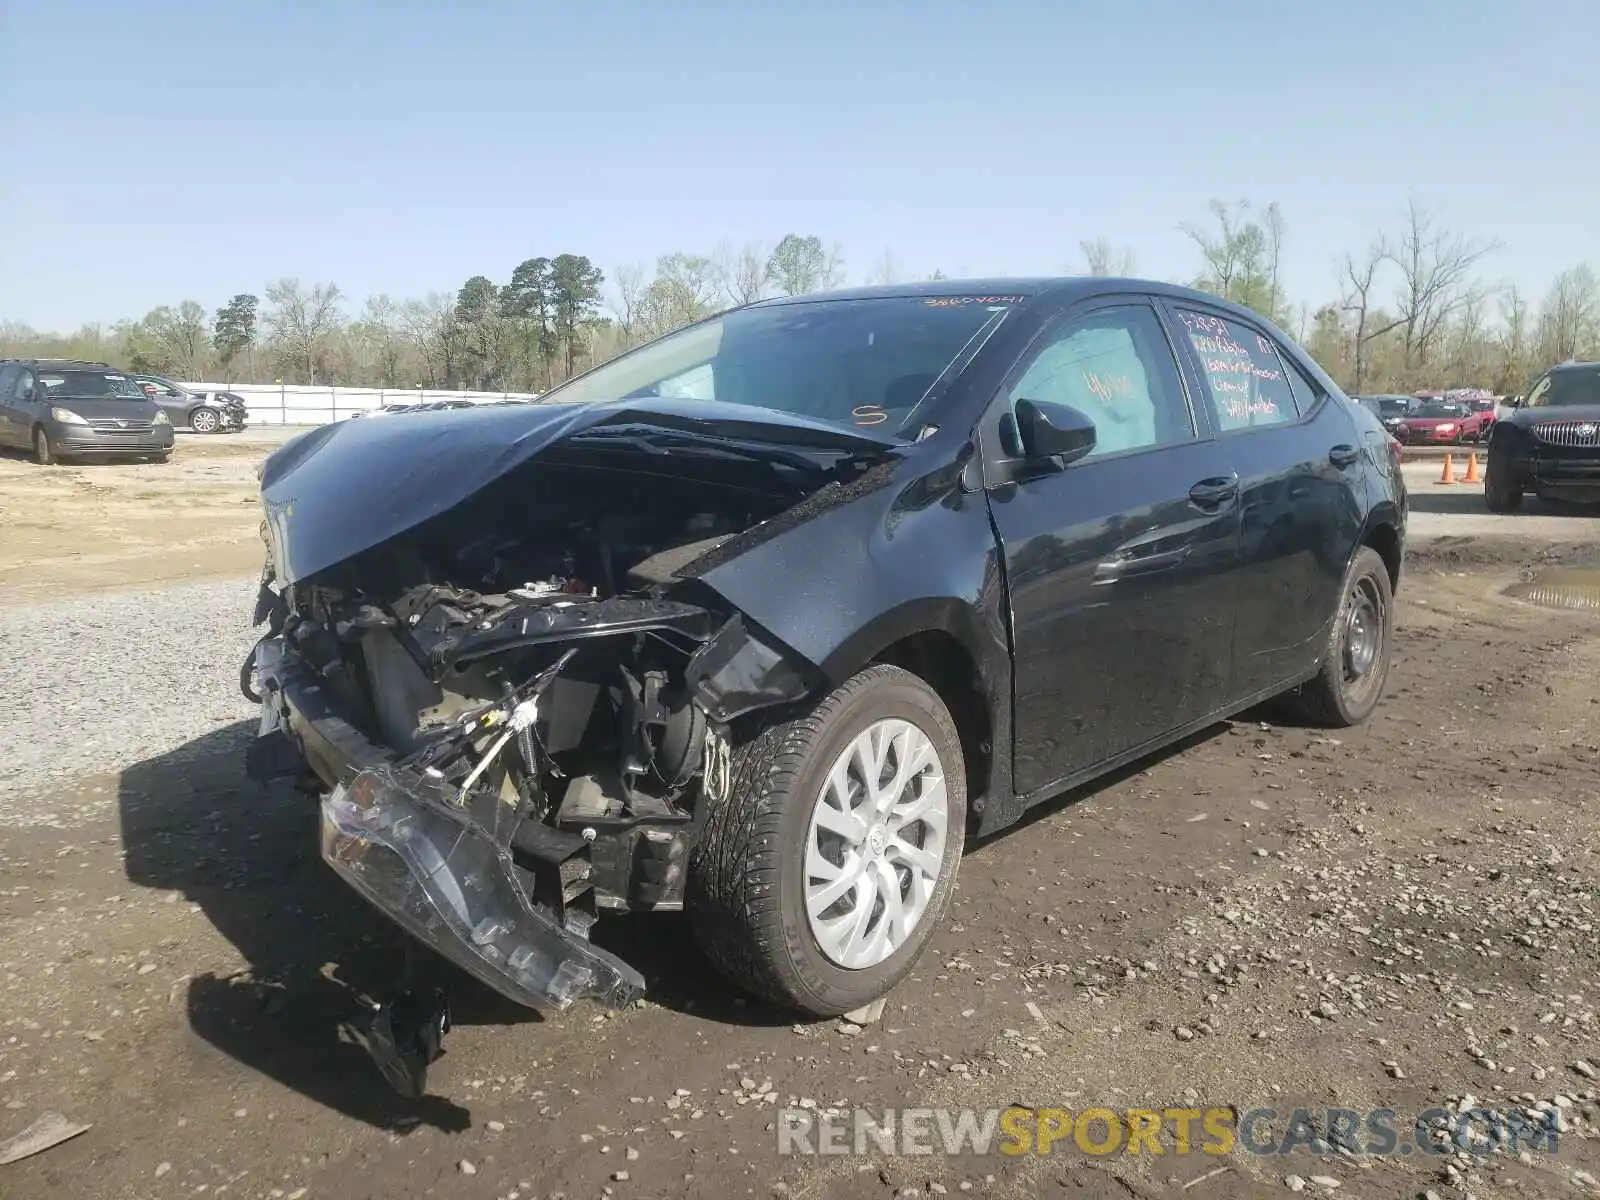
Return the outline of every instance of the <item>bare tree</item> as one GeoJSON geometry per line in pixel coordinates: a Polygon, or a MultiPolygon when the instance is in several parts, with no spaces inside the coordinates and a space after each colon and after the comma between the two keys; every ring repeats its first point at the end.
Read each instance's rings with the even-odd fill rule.
{"type": "Polygon", "coordinates": [[[675,253],[663,256],[658,260],[655,277],[641,295],[637,316],[640,332],[646,337],[654,337],[702,319],[715,311],[718,289],[715,279],[715,267],[709,257],[675,253]]]}
{"type": "Polygon", "coordinates": [[[639,340],[639,326],[647,285],[643,264],[632,263],[615,268],[611,274],[613,286],[610,307],[623,346],[630,346],[639,340]]]}
{"type": "Polygon", "coordinates": [[[1270,229],[1248,218],[1249,203],[1243,200],[1232,206],[1214,199],[1208,207],[1217,224],[1215,234],[1191,224],[1180,227],[1202,252],[1203,268],[1195,282],[1198,287],[1254,309],[1269,317],[1276,317],[1279,298],[1275,293],[1273,278],[1275,256],[1280,252],[1283,226],[1275,203],[1269,206],[1264,217],[1270,229]]]}
{"type": "Polygon", "coordinates": [[[766,255],[756,243],[737,247],[726,241],[718,244],[711,257],[717,285],[731,306],[741,306],[759,300],[765,295],[768,279],[766,255]]]}
{"type": "Polygon", "coordinates": [[[1369,339],[1369,319],[1372,311],[1373,291],[1378,273],[1389,257],[1388,247],[1381,236],[1368,247],[1364,257],[1358,260],[1350,254],[1346,254],[1342,267],[1343,311],[1354,313],[1356,320],[1354,336],[1354,373],[1353,390],[1360,394],[1364,375],[1366,343],[1369,339]]]}
{"type": "Polygon", "coordinates": [[[339,305],[343,297],[338,285],[327,283],[305,288],[295,278],[284,278],[267,286],[265,293],[269,306],[264,320],[273,337],[305,364],[308,383],[315,383],[317,357],[342,321],[339,305]]]}
{"type": "Polygon", "coordinates": [[[1280,284],[1280,274],[1281,256],[1286,228],[1280,205],[1275,201],[1269,204],[1264,212],[1262,226],[1265,232],[1269,279],[1268,304],[1268,315],[1275,316],[1279,314],[1284,302],[1284,296],[1280,284]]]}
{"type": "Polygon", "coordinates": [[[1430,214],[1413,202],[1408,207],[1406,223],[1389,256],[1403,275],[1397,301],[1404,332],[1404,367],[1425,366],[1448,321],[1464,307],[1487,296],[1488,290],[1472,276],[1481,259],[1500,247],[1497,241],[1474,239],[1439,226],[1430,214]]]}
{"type": "Polygon", "coordinates": [[[1541,307],[1539,318],[1538,339],[1540,353],[1546,365],[1576,358],[1600,340],[1600,288],[1592,271],[1586,264],[1562,272],[1552,284],[1541,307]]]}
{"type": "Polygon", "coordinates": [[[1532,352],[1529,307],[1519,289],[1513,283],[1501,297],[1499,307],[1500,327],[1494,344],[1502,365],[1496,381],[1496,390],[1503,394],[1519,394],[1526,384],[1531,370],[1530,360],[1532,352]]]}
{"type": "Polygon", "coordinates": [[[399,324],[416,357],[423,378],[413,381],[419,385],[435,385],[449,381],[454,371],[454,345],[451,326],[455,299],[447,294],[435,293],[424,298],[408,300],[400,307],[399,324]]]}
{"type": "Polygon", "coordinates": [[[903,282],[904,274],[898,259],[892,250],[886,249],[875,261],[868,280],[870,284],[887,285],[903,282]]]}
{"type": "Polygon", "coordinates": [[[145,321],[149,333],[159,344],[165,364],[185,381],[199,379],[209,357],[211,347],[206,310],[194,300],[185,300],[175,308],[159,307],[146,316],[145,321]]]}
{"type": "Polygon", "coordinates": [[[1086,274],[1093,276],[1131,276],[1135,269],[1134,256],[1130,248],[1115,249],[1107,238],[1101,237],[1096,239],[1080,241],[1080,250],[1086,263],[1086,274]]]}

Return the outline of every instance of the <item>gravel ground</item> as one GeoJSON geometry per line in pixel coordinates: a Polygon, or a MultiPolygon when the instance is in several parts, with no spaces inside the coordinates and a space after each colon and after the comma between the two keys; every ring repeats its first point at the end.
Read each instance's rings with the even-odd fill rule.
{"type": "Polygon", "coordinates": [[[254,599],[254,580],[232,580],[70,598],[47,604],[8,605],[0,609],[0,730],[4,731],[5,754],[0,759],[0,822],[13,825],[74,819],[41,794],[50,787],[88,775],[120,769],[254,713],[236,684],[239,667],[257,636],[248,624],[254,599]]]}
{"type": "MultiPolygon", "coordinates": [[[[395,986],[400,937],[317,859],[314,806],[287,788],[257,789],[242,777],[241,752],[251,730],[233,677],[248,641],[246,583],[129,595],[0,617],[7,662],[65,661],[69,645],[14,649],[18,629],[92,627],[95,667],[76,672],[141,714],[159,685],[163,721],[127,719],[62,761],[27,760],[31,777],[127,762],[120,774],[65,780],[37,801],[42,811],[91,814],[0,834],[0,1138],[55,1110],[93,1129],[0,1173],[3,1200],[139,1200],[183,1196],[281,1200],[434,1196],[474,1200],[702,1197],[891,1200],[965,1194],[1007,1200],[1215,1200],[1292,1195],[1510,1200],[1600,1196],[1600,828],[1591,798],[1600,790],[1600,620],[1505,600],[1495,590],[1521,569],[1591,559],[1596,549],[1452,538],[1415,551],[1401,592],[1395,675],[1372,723],[1331,733],[1246,716],[1040,811],[1005,835],[968,848],[947,924],[873,1026],[804,1021],[737,994],[710,971],[679,918],[604,919],[596,938],[645,972],[647,999],[615,1015],[584,1004],[541,1021],[437,963],[421,969],[450,991],[456,1025],[422,1102],[400,1101],[345,1034],[361,998],[395,986]],[[1278,1158],[1132,1153],[1098,1157],[1059,1145],[1049,1155],[782,1157],[773,1128],[782,1108],[1010,1105],[1071,1108],[1393,1109],[1404,1122],[1438,1107],[1536,1112],[1560,1121],[1560,1152],[1373,1156],[1327,1145],[1278,1158]],[[163,632],[191,611],[219,617],[200,640],[163,632]],[[126,653],[129,614],[149,627],[143,656],[126,653]]],[[[84,700],[25,695],[0,676],[0,744],[65,739],[84,700]]]]}

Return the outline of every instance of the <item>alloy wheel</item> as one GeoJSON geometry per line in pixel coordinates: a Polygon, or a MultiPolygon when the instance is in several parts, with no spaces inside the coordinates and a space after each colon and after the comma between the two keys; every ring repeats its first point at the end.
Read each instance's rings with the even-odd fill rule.
{"type": "Polygon", "coordinates": [[[927,911],[940,876],[949,829],[944,767],[929,737],[913,723],[896,718],[877,721],[858,734],[835,760],[813,807],[805,842],[804,893],[809,928],[822,954],[839,967],[860,970],[881,964],[907,942],[927,911]]]}

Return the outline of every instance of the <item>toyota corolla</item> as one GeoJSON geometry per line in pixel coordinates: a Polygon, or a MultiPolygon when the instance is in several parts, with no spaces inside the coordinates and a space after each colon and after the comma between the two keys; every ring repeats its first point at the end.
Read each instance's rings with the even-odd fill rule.
{"type": "MultiPolygon", "coordinates": [[[[911,970],[945,915],[967,835],[1003,830],[1030,808],[1256,703],[1280,697],[1314,723],[1364,722],[1385,689],[1408,508],[1391,438],[1274,324],[1209,295],[1153,282],[1078,279],[927,284],[763,301],[682,329],[587,372],[533,404],[330,424],[277,449],[261,475],[268,557],[256,618],[268,627],[246,671],[263,716],[248,762],[258,779],[297,773],[321,791],[321,853],[335,872],[391,920],[513,1000],[537,1008],[629,1003],[645,986],[637,969],[588,940],[594,922],[627,912],[685,910],[707,958],[737,985],[804,1014],[842,1014],[880,997],[911,970]]],[[[426,1037],[388,1027],[385,1046],[435,1047],[443,1020],[426,1037]]]]}

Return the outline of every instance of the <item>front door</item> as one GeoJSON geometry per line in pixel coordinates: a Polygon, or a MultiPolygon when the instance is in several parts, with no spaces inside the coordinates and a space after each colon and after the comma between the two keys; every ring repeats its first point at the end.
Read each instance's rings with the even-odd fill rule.
{"type": "Polygon", "coordinates": [[[998,402],[1003,416],[1020,399],[1071,405],[1091,417],[1098,435],[1093,453],[1064,468],[1023,471],[984,441],[989,504],[1007,572],[1014,653],[1014,778],[1017,792],[1027,795],[1088,773],[1216,710],[1229,694],[1239,532],[1236,479],[1197,406],[1191,404],[1169,341],[1152,303],[1132,298],[1071,310],[1043,331],[1012,372],[998,402]]]}

